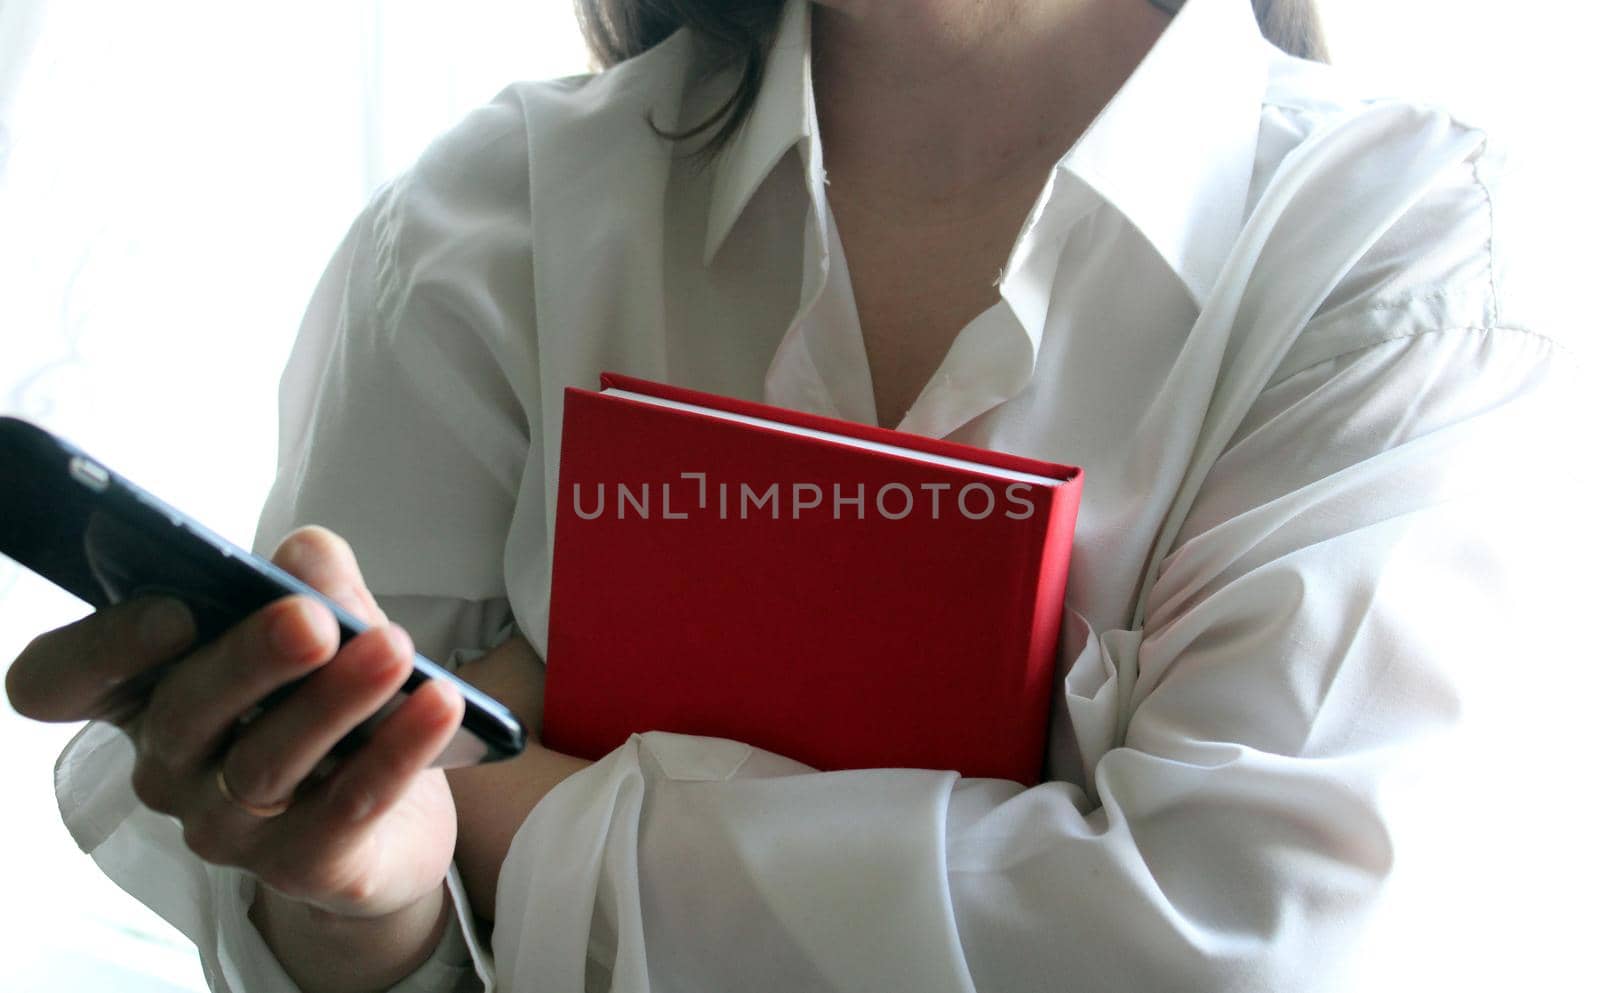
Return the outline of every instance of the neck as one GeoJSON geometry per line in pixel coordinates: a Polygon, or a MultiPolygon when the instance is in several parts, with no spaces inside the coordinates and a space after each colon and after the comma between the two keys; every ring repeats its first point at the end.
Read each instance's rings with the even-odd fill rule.
{"type": "Polygon", "coordinates": [[[1026,186],[1064,154],[1145,55],[1169,19],[1146,0],[819,0],[813,11],[813,79],[830,180],[891,210],[896,203],[908,211],[955,206],[990,198],[1014,183],[1026,186]]]}

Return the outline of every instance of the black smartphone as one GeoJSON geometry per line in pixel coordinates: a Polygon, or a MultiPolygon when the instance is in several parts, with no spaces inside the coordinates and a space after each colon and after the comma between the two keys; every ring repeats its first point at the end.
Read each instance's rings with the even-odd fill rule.
{"type": "MultiPolygon", "coordinates": [[[[177,597],[193,610],[201,642],[215,637],[265,605],[291,593],[311,596],[327,606],[338,621],[342,642],[354,637],[368,626],[311,587],[266,560],[235,545],[130,482],[58,436],[19,418],[0,416],[0,552],[97,608],[147,594],[177,597]]],[[[365,740],[374,724],[429,678],[453,682],[466,702],[463,724],[434,765],[449,768],[505,759],[523,751],[526,730],[508,708],[419,653],[411,674],[393,701],[343,740],[335,751],[343,753],[365,740]]],[[[291,689],[293,684],[278,691],[268,702],[291,689]]]]}

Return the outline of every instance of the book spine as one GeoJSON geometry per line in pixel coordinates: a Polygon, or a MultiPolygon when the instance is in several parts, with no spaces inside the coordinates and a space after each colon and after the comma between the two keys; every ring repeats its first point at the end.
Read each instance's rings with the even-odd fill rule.
{"type": "Polygon", "coordinates": [[[1055,677],[1064,612],[1071,546],[1078,506],[1079,486],[1076,482],[1051,489],[1044,514],[1036,516],[1029,546],[1033,557],[1029,568],[1030,596],[1022,597],[1027,613],[1017,627],[1024,643],[1018,649],[1023,657],[1023,700],[1027,714],[1021,725],[1027,753],[1033,757],[1030,779],[1023,780],[1028,786],[1043,780],[1045,752],[1054,697],[1060,692],[1055,677]]]}

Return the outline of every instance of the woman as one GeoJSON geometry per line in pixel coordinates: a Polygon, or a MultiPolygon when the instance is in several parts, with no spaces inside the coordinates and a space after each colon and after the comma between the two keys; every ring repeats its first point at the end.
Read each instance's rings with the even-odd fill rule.
{"type": "MultiPolygon", "coordinates": [[[[195,937],[215,989],[790,990],[1285,990],[1327,985],[1383,948],[1382,920],[1413,922],[1435,820],[1459,809],[1474,654],[1502,650],[1493,630],[1456,633],[1516,571],[1517,529],[1475,529],[1479,451],[1493,445],[1507,490],[1550,469],[1531,439],[1548,432],[1567,357],[1525,313],[1495,216],[1499,187],[1481,135],[1434,110],[1367,100],[1323,68],[1270,48],[1243,0],[1193,0],[1175,17],[1143,0],[799,0],[745,8],[617,1],[585,3],[600,56],[620,64],[594,78],[514,87],[441,139],[360,215],[317,291],[284,380],[281,468],[257,537],[276,560],[376,624],[339,651],[326,613],[288,599],[194,652],[187,614],[162,601],[119,606],[39,639],[12,668],[7,687],[19,711],[44,719],[102,718],[126,678],[176,659],[137,716],[91,727],[65,754],[58,774],[67,824],[112,875],[195,937]],[[443,775],[426,768],[458,721],[460,701],[430,686],[388,718],[377,739],[324,780],[311,778],[328,745],[383,703],[404,677],[410,644],[453,663],[537,722],[562,385],[592,383],[604,368],[1083,465],[1088,483],[1076,541],[1046,784],[1035,788],[914,769],[819,773],[739,743],[648,733],[594,764],[535,748],[518,761],[443,775]],[[242,729],[236,719],[277,684],[311,673],[305,688],[242,729]]],[[[1257,3],[1284,43],[1317,54],[1307,7],[1257,3]]],[[[1430,971],[1437,942],[1414,931],[1403,938],[1430,971]]]]}

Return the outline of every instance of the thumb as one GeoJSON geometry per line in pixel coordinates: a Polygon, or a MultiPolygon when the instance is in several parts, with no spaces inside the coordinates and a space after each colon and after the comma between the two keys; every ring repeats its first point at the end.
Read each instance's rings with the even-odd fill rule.
{"type": "Polygon", "coordinates": [[[278,546],[272,557],[273,563],[314,588],[367,624],[375,626],[386,622],[386,617],[367,588],[352,549],[344,539],[329,529],[311,524],[291,532],[278,546]]]}

